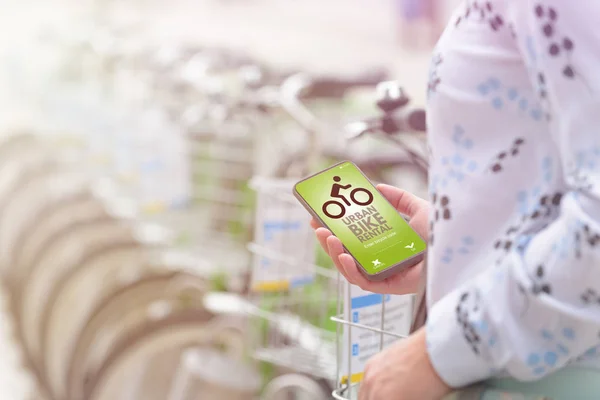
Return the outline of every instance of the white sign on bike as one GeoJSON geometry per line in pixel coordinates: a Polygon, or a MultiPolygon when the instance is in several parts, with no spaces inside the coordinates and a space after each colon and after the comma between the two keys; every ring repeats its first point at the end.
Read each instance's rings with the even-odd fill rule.
{"type": "Polygon", "coordinates": [[[310,283],[314,280],[315,272],[316,241],[313,230],[310,226],[310,216],[291,194],[295,181],[275,179],[255,178],[250,185],[257,191],[256,218],[254,241],[251,248],[255,255],[253,262],[252,277],[252,289],[258,291],[278,291],[301,286],[310,283]]]}
{"type": "Polygon", "coordinates": [[[384,295],[367,292],[354,285],[344,284],[344,318],[351,323],[343,328],[342,368],[340,370],[340,382],[344,384],[348,382],[348,375],[351,383],[360,382],[363,376],[365,365],[372,356],[399,339],[396,335],[407,335],[410,329],[413,300],[413,296],[384,295]],[[386,332],[382,334],[368,329],[366,327],[374,328],[386,332]]]}

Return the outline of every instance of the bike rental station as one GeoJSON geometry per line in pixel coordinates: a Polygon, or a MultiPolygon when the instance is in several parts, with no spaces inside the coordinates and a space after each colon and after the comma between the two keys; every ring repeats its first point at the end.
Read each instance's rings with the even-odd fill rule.
{"type": "MultiPolygon", "coordinates": [[[[120,0],[9,0],[2,22],[6,32],[1,45],[0,172],[0,400],[299,400],[355,399],[368,358],[409,333],[414,297],[373,294],[348,283],[316,241],[310,215],[294,195],[294,185],[300,180],[336,164],[351,160],[372,182],[391,184],[425,197],[427,188],[427,154],[424,111],[431,46],[407,50],[397,38],[402,18],[391,1],[367,5],[363,0],[294,2],[278,0],[120,0]]],[[[326,182],[328,198],[320,212],[349,226],[361,241],[375,238],[390,227],[377,219],[373,191],[335,175],[326,182]]]]}

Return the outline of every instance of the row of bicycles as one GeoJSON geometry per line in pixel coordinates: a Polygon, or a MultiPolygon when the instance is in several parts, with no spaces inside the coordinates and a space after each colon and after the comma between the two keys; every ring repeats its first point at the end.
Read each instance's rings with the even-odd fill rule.
{"type": "Polygon", "coordinates": [[[215,340],[226,342],[232,325],[216,318],[202,306],[203,295],[210,287],[206,279],[189,272],[193,261],[169,250],[169,234],[161,227],[139,221],[131,205],[123,202],[106,183],[93,181],[77,167],[81,162],[70,158],[55,145],[33,135],[22,133],[6,138],[1,147],[2,177],[2,210],[3,280],[7,289],[17,337],[25,353],[26,365],[38,381],[39,399],[140,398],[169,399],[168,385],[160,385],[179,369],[181,353],[184,348],[196,348],[215,340]],[[132,381],[134,371],[138,377],[132,381]]]}
{"type": "Polygon", "coordinates": [[[381,323],[364,325],[350,316],[351,291],[316,244],[306,214],[290,193],[295,180],[339,160],[352,159],[374,180],[398,185],[424,194],[427,168],[424,145],[425,117],[383,70],[352,77],[327,76],[268,68],[249,57],[221,49],[192,46],[127,46],[127,37],[116,36],[102,47],[91,37],[77,41],[53,43],[67,56],[60,85],[69,89],[45,98],[46,113],[56,114],[94,96],[85,116],[65,116],[62,134],[38,135],[34,132],[7,134],[0,147],[0,220],[1,270],[16,328],[15,333],[37,385],[36,399],[57,400],[128,399],[214,399],[315,400],[351,398],[360,379],[350,364],[354,350],[350,330],[368,332],[380,349],[386,341],[386,301],[380,300],[381,323]],[[148,112],[161,117],[157,137],[146,132],[148,112]],[[128,145],[114,139],[116,125],[119,135],[132,135],[128,145]],[[123,163],[124,158],[145,150],[144,156],[123,163]],[[184,159],[186,168],[168,169],[184,159]],[[86,66],[75,72],[72,65],[86,66]]]}

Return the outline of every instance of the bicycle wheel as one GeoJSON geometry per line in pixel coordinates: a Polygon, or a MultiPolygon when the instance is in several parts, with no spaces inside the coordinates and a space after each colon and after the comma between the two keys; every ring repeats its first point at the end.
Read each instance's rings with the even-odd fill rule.
{"type": "Polygon", "coordinates": [[[44,371],[48,383],[56,394],[61,388],[55,387],[64,380],[67,358],[74,344],[75,336],[81,328],[91,310],[101,296],[108,292],[118,284],[119,273],[123,273],[126,268],[133,274],[141,274],[141,268],[148,263],[151,253],[143,244],[135,240],[129,240],[120,242],[114,242],[91,253],[75,267],[64,272],[51,290],[41,314],[40,328],[41,332],[41,345],[39,363],[39,368],[44,371]]]}
{"type": "Polygon", "coordinates": [[[45,164],[58,163],[58,158],[54,153],[50,152],[48,146],[43,146],[41,142],[32,136],[26,135],[18,135],[9,138],[0,144],[0,209],[1,209],[6,197],[11,194],[14,187],[19,185],[23,175],[31,168],[35,169],[45,164]]]}
{"type": "Polygon", "coordinates": [[[91,193],[85,190],[76,190],[72,192],[65,191],[64,196],[58,198],[52,201],[48,202],[41,208],[32,212],[28,222],[19,231],[15,233],[14,243],[11,247],[10,254],[6,256],[7,269],[6,282],[11,289],[16,276],[19,273],[18,268],[24,251],[27,253],[25,249],[29,244],[29,240],[38,233],[38,231],[44,224],[48,218],[61,211],[65,212],[74,206],[81,202],[92,200],[91,193]]]}
{"type": "Polygon", "coordinates": [[[141,398],[155,400],[169,399],[178,400],[190,400],[202,395],[210,399],[253,400],[260,386],[260,377],[257,371],[230,356],[218,351],[214,346],[214,340],[222,335],[223,326],[221,317],[206,318],[207,314],[197,310],[176,312],[158,321],[153,321],[140,326],[116,345],[95,374],[91,376],[83,397],[92,400],[111,400],[126,387],[133,398],[141,398]],[[186,355],[183,367],[190,372],[184,385],[176,385],[181,367],[166,371],[160,365],[162,357],[165,353],[170,355],[177,354],[186,355]],[[160,382],[155,383],[155,392],[151,393],[144,386],[149,376],[154,375],[162,369],[163,376],[160,382]],[[194,348],[195,357],[190,362],[188,349],[194,348]],[[134,368],[142,364],[146,366],[141,373],[134,368]],[[138,380],[131,385],[131,375],[137,376],[138,380]]]}
{"type": "Polygon", "coordinates": [[[139,243],[135,243],[131,246],[115,247],[113,251],[106,252],[77,269],[74,274],[54,291],[43,315],[42,326],[43,339],[41,353],[44,357],[41,361],[48,384],[56,395],[60,397],[64,394],[69,362],[74,351],[78,337],[84,328],[86,323],[98,305],[118,292],[120,288],[145,276],[151,276],[158,273],[158,266],[152,263],[153,253],[139,243]]]}
{"type": "Polygon", "coordinates": [[[65,171],[56,164],[44,164],[22,177],[18,186],[14,187],[10,196],[5,197],[0,209],[0,254],[2,254],[0,267],[3,275],[9,276],[16,241],[23,229],[33,223],[38,210],[42,209],[47,205],[61,200],[65,192],[69,193],[82,186],[84,181],[80,174],[65,171]]]}
{"type": "Polygon", "coordinates": [[[268,383],[262,394],[261,400],[287,400],[291,398],[295,400],[327,400],[331,398],[331,391],[325,389],[323,385],[312,378],[302,374],[288,373],[277,377],[268,383]]]}
{"type": "Polygon", "coordinates": [[[70,398],[81,398],[85,378],[96,371],[119,338],[126,336],[131,331],[153,317],[158,312],[163,311],[168,313],[177,310],[187,309],[191,307],[202,308],[204,294],[208,287],[208,282],[198,276],[183,272],[165,272],[158,275],[150,275],[119,289],[99,302],[87,319],[77,336],[73,350],[68,358],[68,364],[66,382],[70,398]]]}
{"type": "MultiPolygon", "coordinates": [[[[130,208],[117,199],[101,199],[104,195],[91,187],[89,191],[85,188],[79,193],[70,198],[67,202],[48,207],[39,211],[35,223],[30,225],[28,230],[23,232],[20,238],[15,240],[15,245],[13,250],[15,267],[12,272],[9,281],[13,296],[13,302],[15,306],[15,316],[20,317],[20,304],[23,294],[25,285],[30,281],[30,277],[37,265],[43,262],[48,251],[57,243],[68,241],[67,237],[73,237],[74,231],[89,229],[93,226],[107,224],[111,221],[120,221],[124,226],[132,219],[133,215],[130,208]]],[[[43,198],[43,194],[37,193],[35,198],[43,198]]]]}
{"type": "Polygon", "coordinates": [[[120,221],[108,218],[93,222],[75,229],[71,229],[60,236],[49,246],[42,250],[37,262],[33,264],[26,282],[22,289],[22,293],[18,307],[19,313],[17,317],[24,344],[34,364],[39,366],[41,339],[41,319],[45,304],[52,288],[63,273],[75,267],[89,254],[97,251],[108,244],[132,240],[132,227],[120,221]]]}
{"type": "MultiPolygon", "coordinates": [[[[201,395],[207,398],[238,400],[251,400],[256,398],[261,384],[261,376],[255,366],[238,358],[231,357],[208,346],[189,348],[183,352],[169,395],[168,400],[192,400],[201,395]]],[[[218,331],[214,334],[219,335],[218,331]]]]}
{"type": "Polygon", "coordinates": [[[13,303],[19,304],[23,287],[26,283],[34,267],[40,261],[43,254],[57,241],[71,231],[87,224],[95,223],[113,219],[101,202],[89,195],[83,193],[81,197],[77,196],[70,201],[49,210],[37,219],[37,224],[30,229],[14,247],[14,267],[11,273],[10,285],[13,297],[13,303]]]}

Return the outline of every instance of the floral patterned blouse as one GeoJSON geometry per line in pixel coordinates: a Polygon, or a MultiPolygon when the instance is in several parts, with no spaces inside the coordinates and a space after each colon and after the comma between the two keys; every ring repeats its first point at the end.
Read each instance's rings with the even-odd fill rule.
{"type": "Polygon", "coordinates": [[[430,68],[428,94],[428,124],[431,156],[430,197],[433,207],[428,264],[428,352],[440,376],[451,386],[458,387],[497,376],[510,376],[520,380],[535,380],[570,364],[600,369],[600,171],[600,1],[529,0],[467,1],[457,10],[437,46],[430,68]]]}

